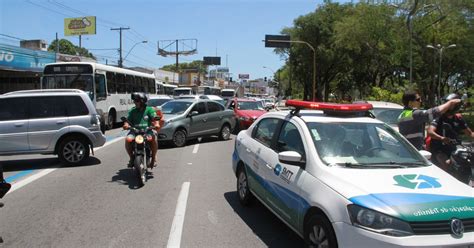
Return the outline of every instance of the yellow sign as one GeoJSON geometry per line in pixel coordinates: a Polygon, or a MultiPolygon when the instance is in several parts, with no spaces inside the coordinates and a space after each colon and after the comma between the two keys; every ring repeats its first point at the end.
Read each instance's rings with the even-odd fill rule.
{"type": "Polygon", "coordinates": [[[66,36],[81,35],[87,35],[96,34],[96,17],[94,16],[87,16],[89,17],[69,18],[65,18],[64,21],[64,35],[66,36]]]}

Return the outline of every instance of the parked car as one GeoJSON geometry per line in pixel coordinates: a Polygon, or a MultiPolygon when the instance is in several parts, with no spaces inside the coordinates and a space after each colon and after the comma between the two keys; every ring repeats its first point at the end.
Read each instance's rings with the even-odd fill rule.
{"type": "Polygon", "coordinates": [[[236,122],[236,131],[246,129],[260,116],[266,112],[263,105],[261,101],[257,101],[253,99],[234,98],[227,102],[227,108],[233,110],[235,114],[236,122]]]}
{"type": "Polygon", "coordinates": [[[224,109],[224,106],[211,100],[178,99],[173,101],[168,102],[161,106],[165,121],[158,134],[159,141],[171,141],[175,147],[179,147],[184,146],[189,139],[207,136],[218,135],[221,140],[228,140],[235,125],[235,120],[233,117],[233,111],[224,109]]]}
{"type": "Polygon", "coordinates": [[[106,138],[100,129],[100,117],[87,93],[79,90],[66,89],[62,90],[33,90],[12,92],[0,95],[0,155],[39,154],[57,154],[62,162],[73,165],[80,164],[89,157],[91,149],[105,144],[106,138]]]}
{"type": "Polygon", "coordinates": [[[225,105],[225,101],[222,97],[215,95],[202,95],[201,94],[200,99],[207,99],[215,101],[223,105],[225,105]]]}
{"type": "Polygon", "coordinates": [[[366,102],[372,104],[373,108],[372,112],[376,118],[386,123],[396,130],[398,131],[398,118],[401,113],[403,110],[403,106],[395,103],[380,101],[368,101],[366,102]]]}
{"type": "Polygon", "coordinates": [[[173,98],[167,95],[155,95],[157,96],[152,96],[148,99],[147,104],[148,106],[157,107],[158,107],[169,101],[173,100],[173,98]]]}
{"type": "Polygon", "coordinates": [[[468,247],[474,243],[474,207],[473,189],[451,176],[428,160],[431,155],[428,151],[418,151],[401,135],[379,120],[366,117],[370,104],[327,104],[288,100],[287,105],[297,108],[291,112],[270,112],[262,116],[247,130],[241,131],[236,138],[234,152],[232,156],[232,168],[237,180],[237,197],[242,205],[247,206],[257,199],[295,232],[305,239],[305,247],[468,247]],[[299,110],[306,107],[313,110],[299,110]]]}

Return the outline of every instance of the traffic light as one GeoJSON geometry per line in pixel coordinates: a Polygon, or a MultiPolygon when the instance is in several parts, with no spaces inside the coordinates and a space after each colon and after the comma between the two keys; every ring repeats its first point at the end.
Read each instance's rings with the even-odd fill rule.
{"type": "Polygon", "coordinates": [[[231,76],[229,79],[230,82],[233,82],[233,80],[231,76]]]}
{"type": "Polygon", "coordinates": [[[267,77],[264,77],[264,81],[266,82],[267,81],[267,77]]]}

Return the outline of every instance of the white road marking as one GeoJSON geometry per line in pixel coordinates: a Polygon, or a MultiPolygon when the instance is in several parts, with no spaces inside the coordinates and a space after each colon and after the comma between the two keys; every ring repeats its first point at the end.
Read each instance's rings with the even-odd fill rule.
{"type": "Polygon", "coordinates": [[[199,144],[197,144],[194,146],[193,153],[194,154],[196,154],[199,148],[199,144]]]}
{"type": "Polygon", "coordinates": [[[175,213],[172,224],[168,241],[167,248],[179,248],[180,246],[182,231],[183,227],[186,208],[189,190],[190,182],[184,182],[181,189],[177,202],[175,213]]]}
{"type": "MultiPolygon", "coordinates": [[[[7,194],[9,194],[13,192],[18,189],[19,189],[36,180],[62,167],[57,167],[59,168],[45,169],[39,171],[39,172],[28,177],[15,183],[13,183],[11,188],[7,194]]],[[[120,140],[122,140],[123,137],[112,140],[106,143],[101,147],[96,148],[94,149],[95,151],[99,150],[120,140]]]]}
{"type": "Polygon", "coordinates": [[[187,165],[192,165],[192,163],[187,163],[187,165]]]}

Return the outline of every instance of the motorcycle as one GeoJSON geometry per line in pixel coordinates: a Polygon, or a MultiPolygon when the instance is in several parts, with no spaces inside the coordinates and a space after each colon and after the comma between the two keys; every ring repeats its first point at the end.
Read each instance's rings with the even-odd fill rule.
{"type": "Polygon", "coordinates": [[[151,152],[150,143],[153,139],[152,135],[146,133],[153,128],[149,127],[145,129],[139,129],[132,127],[131,123],[125,117],[121,117],[122,121],[126,122],[130,124],[130,133],[127,135],[126,140],[127,142],[132,144],[132,154],[133,166],[132,168],[137,177],[140,186],[144,186],[146,179],[146,175],[148,172],[148,166],[151,161],[151,152]]]}
{"type": "MultiPolygon", "coordinates": [[[[449,168],[447,172],[460,181],[466,184],[473,186],[470,181],[474,179],[474,147],[470,144],[464,144],[458,139],[452,139],[448,145],[453,146],[453,151],[450,155],[450,163],[449,168]]],[[[443,137],[457,137],[454,130],[452,128],[450,124],[444,123],[443,126],[443,137]]],[[[433,158],[433,162],[437,165],[437,161],[433,158]]]]}
{"type": "MultiPolygon", "coordinates": [[[[0,166],[0,199],[4,197],[10,189],[11,188],[11,184],[7,183],[4,179],[3,175],[3,171],[1,165],[0,166]]],[[[0,207],[1,209],[4,205],[1,201],[0,203],[0,207]]],[[[1,236],[0,239],[0,244],[3,243],[3,240],[1,236]]]]}

